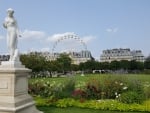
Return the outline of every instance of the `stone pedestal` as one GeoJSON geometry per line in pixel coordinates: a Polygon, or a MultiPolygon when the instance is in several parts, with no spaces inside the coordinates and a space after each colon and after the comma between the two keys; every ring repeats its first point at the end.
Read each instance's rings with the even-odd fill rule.
{"type": "Polygon", "coordinates": [[[0,113],[42,113],[42,112],[37,110],[35,106],[35,104],[32,98],[28,93],[28,73],[32,71],[24,67],[21,63],[22,62],[7,61],[9,62],[2,62],[0,66],[0,113]]]}

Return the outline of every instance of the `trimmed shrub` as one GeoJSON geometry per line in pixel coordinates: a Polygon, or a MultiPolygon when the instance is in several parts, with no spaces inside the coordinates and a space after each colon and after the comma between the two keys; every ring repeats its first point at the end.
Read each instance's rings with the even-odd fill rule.
{"type": "Polygon", "coordinates": [[[80,89],[77,89],[73,91],[72,96],[73,98],[77,99],[81,99],[86,97],[86,92],[80,89]]]}
{"type": "Polygon", "coordinates": [[[125,83],[120,79],[109,78],[105,80],[104,79],[103,86],[104,98],[107,99],[114,99],[119,97],[121,93],[125,91],[126,89],[123,88],[127,88],[125,83]]]}
{"type": "Polygon", "coordinates": [[[129,92],[122,93],[120,97],[119,98],[120,101],[124,103],[130,104],[135,103],[139,103],[139,104],[143,102],[144,100],[144,99],[143,95],[136,93],[138,92],[132,91],[127,91],[129,92]]]}
{"type": "Polygon", "coordinates": [[[144,90],[143,86],[141,81],[136,79],[135,77],[134,79],[132,79],[128,80],[128,84],[127,82],[128,86],[128,90],[138,92],[139,94],[143,94],[144,90]]]}
{"type": "Polygon", "coordinates": [[[51,82],[47,81],[45,83],[44,79],[40,79],[42,80],[36,80],[36,81],[29,84],[29,88],[28,90],[29,94],[33,95],[34,96],[47,97],[51,97],[51,96],[55,98],[66,98],[71,97],[72,92],[75,90],[75,81],[72,79],[70,79],[63,82],[65,83],[56,83],[55,81],[51,82]]]}
{"type": "Polygon", "coordinates": [[[73,92],[75,89],[75,81],[72,79],[70,79],[66,81],[65,82],[63,85],[62,89],[61,90],[57,90],[53,91],[55,92],[54,96],[57,98],[61,99],[62,98],[66,98],[71,97],[73,92]]]}
{"type": "Polygon", "coordinates": [[[48,97],[49,96],[53,94],[50,92],[52,87],[51,87],[49,82],[44,83],[40,81],[36,80],[38,81],[32,82],[34,83],[29,84],[28,92],[34,96],[48,97]]]}
{"type": "Polygon", "coordinates": [[[148,82],[147,81],[144,85],[144,92],[146,99],[149,99],[150,97],[150,83],[148,82]]]}
{"type": "Polygon", "coordinates": [[[150,69],[145,69],[143,72],[143,74],[150,74],[150,69]]]}
{"type": "Polygon", "coordinates": [[[141,111],[150,112],[150,106],[149,108],[150,102],[150,100],[148,100],[141,104],[128,104],[122,103],[116,100],[110,100],[112,99],[106,100],[88,100],[80,101],[82,100],[77,100],[70,98],[60,99],[54,102],[49,101],[49,98],[45,99],[36,98],[36,105],[39,106],[54,106],[62,108],[71,107],[87,108],[92,109],[106,110],[121,111],[141,111]]]}
{"type": "Polygon", "coordinates": [[[100,82],[98,80],[94,79],[92,80],[90,80],[86,85],[85,90],[85,94],[86,92],[85,98],[90,99],[100,99],[101,97],[102,88],[100,82]]]}

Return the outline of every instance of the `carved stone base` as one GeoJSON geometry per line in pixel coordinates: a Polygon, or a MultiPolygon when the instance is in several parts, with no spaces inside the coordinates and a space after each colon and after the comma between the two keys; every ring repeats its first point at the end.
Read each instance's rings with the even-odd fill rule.
{"type": "Polygon", "coordinates": [[[24,68],[24,66],[19,62],[2,62],[2,64],[0,67],[0,113],[42,113],[42,112],[37,110],[35,106],[35,104],[32,98],[28,93],[28,74],[31,70],[24,68]]]}
{"type": "Polygon", "coordinates": [[[35,106],[35,104],[33,100],[29,95],[27,96],[28,95],[24,95],[22,96],[18,96],[14,98],[6,96],[1,96],[0,99],[1,99],[0,106],[0,113],[43,113],[39,111],[38,111],[35,106]]]}

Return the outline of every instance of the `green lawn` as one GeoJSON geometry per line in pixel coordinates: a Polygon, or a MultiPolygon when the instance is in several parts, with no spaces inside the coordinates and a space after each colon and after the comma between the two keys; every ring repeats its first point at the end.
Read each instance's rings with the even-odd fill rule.
{"type": "MultiPolygon", "coordinates": [[[[126,78],[130,79],[134,80],[132,79],[137,79],[143,82],[150,82],[150,75],[146,74],[85,74],[85,76],[80,76],[79,74],[72,77],[78,82],[87,81],[91,79],[95,79],[103,81],[103,80],[111,77],[112,78],[118,78],[118,77],[123,79],[126,78]]],[[[59,82],[57,83],[63,82],[70,77],[57,77],[59,78],[55,77],[57,78],[53,77],[55,78],[46,78],[44,79],[45,83],[47,81],[52,81],[59,82]]],[[[29,79],[29,82],[36,81],[34,80],[39,80],[42,78],[35,78],[37,79],[32,78],[34,79],[29,79]]]]}
{"type": "Polygon", "coordinates": [[[147,112],[126,112],[112,111],[105,111],[90,109],[85,109],[72,107],[68,108],[63,108],[49,107],[39,107],[37,108],[45,113],[149,113],[147,112]]]}

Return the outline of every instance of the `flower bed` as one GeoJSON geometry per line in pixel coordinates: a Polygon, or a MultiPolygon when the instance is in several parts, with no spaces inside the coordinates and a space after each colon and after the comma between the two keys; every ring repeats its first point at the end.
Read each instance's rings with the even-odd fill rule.
{"type": "Polygon", "coordinates": [[[60,82],[56,81],[49,81],[45,79],[47,78],[40,79],[36,79],[29,84],[29,93],[35,97],[39,98],[36,98],[37,104],[39,106],[48,106],[52,105],[58,107],[69,107],[71,106],[76,107],[97,109],[106,110],[130,111],[150,111],[150,82],[148,81],[141,81],[140,79],[132,78],[124,76],[117,76],[111,75],[113,76],[106,76],[102,79],[98,79],[94,78],[94,76],[88,80],[77,81],[75,78],[67,78],[64,80],[60,82]]]}
{"type": "Polygon", "coordinates": [[[35,98],[36,102],[36,105],[39,106],[53,106],[62,108],[71,107],[87,108],[94,109],[104,110],[117,111],[137,111],[150,112],[150,100],[148,100],[144,102],[141,104],[135,104],[137,103],[132,104],[128,104],[122,103],[116,100],[108,99],[110,100],[77,100],[72,98],[68,98],[56,100],[55,101],[47,98],[44,99],[42,98],[37,97],[39,98],[35,98]]]}

